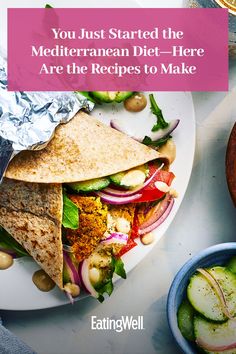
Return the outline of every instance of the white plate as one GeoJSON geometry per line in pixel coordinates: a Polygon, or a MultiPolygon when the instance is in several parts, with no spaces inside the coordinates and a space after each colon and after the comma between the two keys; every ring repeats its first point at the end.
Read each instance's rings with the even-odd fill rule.
{"type": "MultiPolygon", "coordinates": [[[[180,123],[173,135],[177,148],[177,157],[171,169],[175,174],[176,178],[173,183],[174,188],[178,191],[179,197],[176,201],[171,213],[164,223],[155,231],[155,242],[148,246],[144,246],[140,243],[133,249],[124,256],[125,266],[127,272],[134,268],[150,251],[157,243],[164,234],[171,223],[182,201],[187,187],[191,172],[194,154],[195,144],[195,122],[192,98],[190,93],[173,92],[157,92],[155,96],[159,105],[162,109],[164,116],[168,121],[179,117],[180,123]]],[[[0,297],[0,309],[17,310],[23,310],[40,309],[53,307],[68,303],[68,301],[64,294],[58,289],[45,293],[38,290],[34,285],[32,281],[32,276],[35,270],[39,268],[30,258],[25,257],[15,261],[13,266],[7,270],[0,272],[0,282],[1,286],[0,297]]],[[[143,125],[150,123],[153,118],[149,111],[149,104],[145,110],[137,114],[132,114],[123,109],[123,104],[119,105],[104,105],[95,109],[93,114],[99,118],[103,115],[107,116],[107,120],[113,118],[122,118],[125,116],[129,122],[135,119],[139,125],[139,129],[142,129],[143,125]]],[[[128,276],[126,281],[130,281],[128,276]]]]}

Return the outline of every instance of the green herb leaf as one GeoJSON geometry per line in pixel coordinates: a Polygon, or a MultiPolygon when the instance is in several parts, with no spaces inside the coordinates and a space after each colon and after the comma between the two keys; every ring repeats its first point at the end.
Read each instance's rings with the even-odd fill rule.
{"type": "Polygon", "coordinates": [[[150,93],[149,97],[151,106],[150,108],[152,113],[157,116],[157,121],[155,125],[153,126],[152,131],[154,132],[159,130],[160,129],[164,129],[168,127],[169,123],[166,122],[164,118],[161,110],[158,106],[152,93],[151,95],[150,93]]]}
{"type": "Polygon", "coordinates": [[[109,279],[108,282],[107,282],[99,289],[99,293],[102,294],[106,293],[110,296],[112,294],[114,286],[113,287],[112,279],[109,279]]]}
{"type": "Polygon", "coordinates": [[[113,257],[114,267],[114,273],[115,273],[121,277],[121,278],[126,279],[126,272],[124,268],[124,264],[121,258],[117,258],[113,257]]]}
{"type": "Polygon", "coordinates": [[[45,8],[53,8],[51,5],[47,4],[46,3],[45,8]]]}
{"type": "Polygon", "coordinates": [[[0,227],[0,247],[7,250],[11,250],[15,252],[18,257],[29,256],[29,255],[23,247],[10,235],[4,229],[0,227]]]}
{"type": "Polygon", "coordinates": [[[78,229],[79,225],[79,211],[77,206],[69,199],[65,193],[63,193],[63,218],[62,223],[65,228],[76,229],[78,229]]]}
{"type": "Polygon", "coordinates": [[[142,142],[143,144],[148,145],[152,145],[156,142],[152,141],[152,139],[150,137],[146,136],[145,136],[142,142]]]}
{"type": "Polygon", "coordinates": [[[112,294],[114,286],[112,281],[114,273],[115,273],[126,280],[126,273],[124,267],[123,261],[119,258],[112,257],[111,263],[110,263],[109,267],[109,271],[106,277],[103,282],[94,287],[96,291],[97,291],[99,295],[98,300],[101,302],[105,301],[104,300],[103,294],[105,293],[109,295],[109,296],[112,294]]]}
{"type": "Polygon", "coordinates": [[[150,137],[146,136],[145,137],[142,142],[142,143],[146,145],[150,145],[154,146],[159,147],[163,145],[171,138],[173,138],[169,135],[164,138],[162,138],[156,141],[153,141],[150,137]]]}
{"type": "Polygon", "coordinates": [[[108,280],[107,278],[106,281],[101,283],[100,285],[95,287],[95,289],[99,294],[99,296],[101,296],[105,293],[106,293],[110,296],[112,294],[114,286],[113,285],[112,278],[113,272],[112,272],[111,276],[108,280]]]}
{"type": "Polygon", "coordinates": [[[96,299],[101,303],[104,301],[104,297],[102,295],[98,295],[100,296],[96,299]]]}

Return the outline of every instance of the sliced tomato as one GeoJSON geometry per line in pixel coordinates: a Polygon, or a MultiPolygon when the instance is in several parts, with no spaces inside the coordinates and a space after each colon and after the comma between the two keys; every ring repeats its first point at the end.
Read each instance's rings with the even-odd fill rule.
{"type": "MultiPolygon", "coordinates": [[[[157,189],[155,185],[155,182],[160,181],[164,182],[169,186],[170,186],[175,176],[172,172],[167,171],[163,170],[160,170],[150,183],[141,191],[142,195],[140,198],[135,200],[134,203],[146,202],[153,201],[160,199],[165,195],[165,193],[157,189]]],[[[150,167],[150,172],[152,176],[153,172],[151,169],[153,167],[150,167]]]]}
{"type": "MultiPolygon", "coordinates": [[[[157,179],[154,181],[160,181],[164,182],[169,186],[170,186],[172,182],[175,177],[174,173],[172,172],[167,171],[163,170],[160,170],[157,175],[157,179]]],[[[152,185],[152,182],[151,183],[152,185]]]]}
{"type": "Polygon", "coordinates": [[[143,191],[142,196],[138,199],[132,202],[134,203],[138,203],[147,202],[155,201],[162,198],[165,194],[165,193],[160,191],[157,189],[153,190],[151,190],[143,191]]]}
{"type": "Polygon", "coordinates": [[[137,243],[131,238],[130,237],[127,243],[120,251],[117,255],[116,257],[118,258],[120,257],[129,251],[136,246],[137,246],[137,243]]]}
{"type": "Polygon", "coordinates": [[[137,210],[137,208],[135,208],[135,210],[132,226],[131,237],[130,235],[131,239],[135,239],[135,238],[139,237],[138,231],[139,229],[139,220],[137,210]]]}
{"type": "Polygon", "coordinates": [[[148,163],[149,173],[149,177],[154,174],[157,169],[158,169],[159,165],[155,162],[150,162],[148,163]]]}
{"type": "MultiPolygon", "coordinates": [[[[154,179],[146,188],[150,188],[149,187],[153,188],[154,184],[156,181],[160,181],[164,182],[169,185],[171,185],[172,182],[175,177],[175,175],[171,172],[164,170],[159,170],[157,175],[156,175],[154,179]]],[[[149,169],[149,177],[153,175],[155,173],[159,166],[154,162],[150,162],[148,165],[149,169]]]]}

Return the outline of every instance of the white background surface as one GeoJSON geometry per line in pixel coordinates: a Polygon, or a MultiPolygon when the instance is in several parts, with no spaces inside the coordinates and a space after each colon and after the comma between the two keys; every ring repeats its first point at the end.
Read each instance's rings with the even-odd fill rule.
{"type": "MultiPolygon", "coordinates": [[[[197,122],[197,142],[194,166],[190,183],[182,205],[174,221],[161,241],[144,260],[129,275],[128,281],[122,281],[110,299],[101,305],[91,298],[79,302],[72,306],[40,311],[20,312],[11,312],[1,311],[1,315],[6,326],[41,354],[70,354],[74,353],[85,354],[135,354],[142,353],[174,354],[179,352],[168,329],[165,310],[167,293],[171,282],[175,274],[184,262],[201,249],[217,243],[236,240],[235,225],[236,212],[230,199],[225,178],[225,154],[228,138],[232,127],[236,119],[236,60],[230,62],[230,93],[193,93],[197,122]],[[92,314],[100,318],[106,317],[118,318],[122,315],[143,315],[145,330],[117,333],[106,331],[91,331],[91,318],[92,314]]],[[[142,6],[157,7],[177,7],[182,5],[182,1],[138,0],[142,6]]],[[[117,7],[124,6],[125,2],[118,0],[117,7]]],[[[102,6],[103,2],[99,1],[96,6],[102,6]]],[[[81,2],[77,1],[76,6],[82,6],[81,2]]],[[[186,134],[186,144],[189,139],[186,134]]]]}

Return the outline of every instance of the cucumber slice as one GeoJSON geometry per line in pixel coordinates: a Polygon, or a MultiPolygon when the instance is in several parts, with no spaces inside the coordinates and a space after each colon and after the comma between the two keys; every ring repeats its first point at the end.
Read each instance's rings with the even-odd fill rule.
{"type": "Polygon", "coordinates": [[[226,265],[226,268],[232,272],[232,273],[236,274],[236,256],[232,257],[226,265]]]}
{"type": "Polygon", "coordinates": [[[85,181],[72,183],[68,184],[70,188],[77,192],[86,192],[97,191],[102,189],[106,187],[110,184],[110,182],[109,178],[103,177],[105,178],[99,178],[85,181]]]}
{"type": "Polygon", "coordinates": [[[108,91],[93,91],[92,93],[93,97],[94,97],[100,101],[100,102],[109,103],[113,102],[114,101],[116,96],[116,92],[108,91]]]}
{"type": "Polygon", "coordinates": [[[134,92],[126,91],[93,91],[92,94],[95,98],[102,102],[109,103],[113,102],[117,102],[119,103],[123,101],[127,98],[131,96],[133,93],[134,92]]]}
{"type": "Polygon", "coordinates": [[[187,299],[185,299],[181,304],[178,310],[177,316],[178,326],[182,334],[187,340],[194,341],[195,339],[193,321],[195,312],[193,308],[187,299]]]}
{"type": "Polygon", "coordinates": [[[149,173],[149,169],[147,164],[145,164],[129,170],[115,174],[114,174],[109,177],[112,182],[113,183],[119,186],[121,186],[127,189],[132,189],[144,183],[145,180],[149,173]]]}
{"type": "Polygon", "coordinates": [[[219,351],[221,352],[217,351],[213,351],[215,352],[209,351],[205,351],[207,350],[203,351],[208,354],[236,354],[236,349],[228,349],[230,350],[219,351]]]}
{"type": "Polygon", "coordinates": [[[217,266],[209,269],[208,270],[217,281],[219,284],[224,294],[224,295],[229,312],[232,316],[236,316],[236,274],[233,273],[226,268],[226,267],[217,266]]]}
{"type": "Polygon", "coordinates": [[[234,344],[236,345],[236,320],[229,320],[223,323],[215,323],[207,320],[199,316],[195,316],[194,321],[194,331],[196,339],[197,344],[208,353],[225,353],[236,354],[236,348],[228,349],[226,347],[234,344]]]}
{"type": "MultiPolygon", "coordinates": [[[[195,309],[204,316],[209,319],[215,321],[224,321],[227,319],[222,310],[222,305],[220,300],[214,289],[213,289],[208,281],[204,276],[199,273],[190,278],[190,283],[187,289],[187,295],[190,302],[195,309]]],[[[210,274],[214,277],[219,284],[224,294],[225,300],[229,311],[232,316],[236,316],[236,275],[231,272],[225,267],[216,266],[211,268],[207,269],[210,274]]]]}
{"type": "Polygon", "coordinates": [[[122,102],[126,99],[130,97],[133,93],[134,92],[126,91],[121,91],[117,93],[116,98],[116,102],[118,103],[122,102]]]}
{"type": "Polygon", "coordinates": [[[69,274],[68,267],[67,269],[64,265],[63,270],[63,284],[65,284],[71,282],[71,279],[69,274]]]}
{"type": "Polygon", "coordinates": [[[218,321],[223,321],[227,319],[222,310],[221,303],[219,298],[209,283],[203,275],[199,273],[197,273],[190,278],[190,282],[187,288],[187,296],[189,301],[196,311],[197,311],[207,318],[211,320],[218,321]]]}

